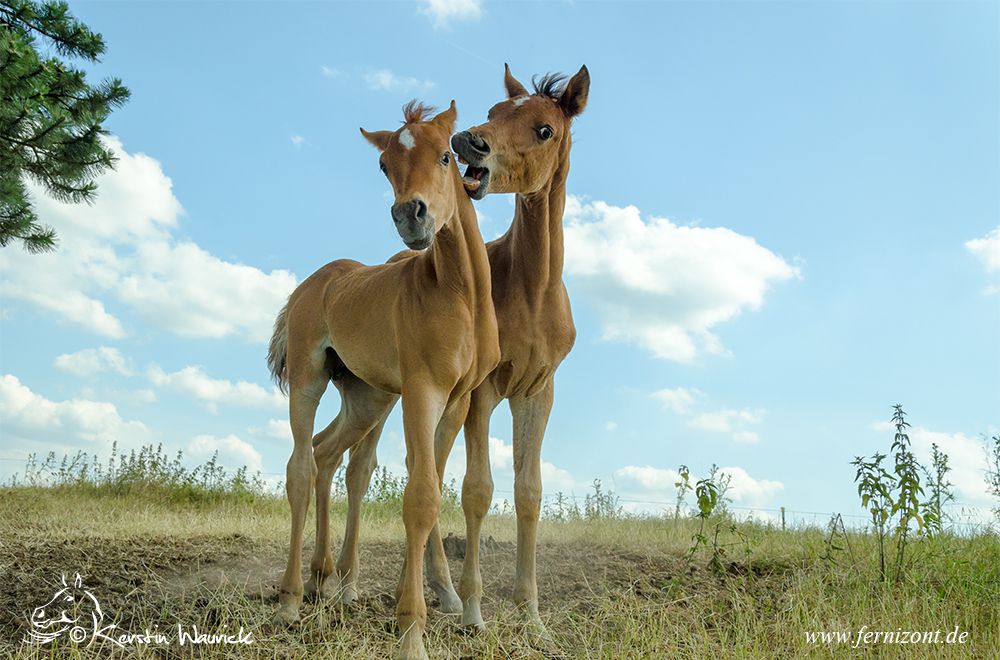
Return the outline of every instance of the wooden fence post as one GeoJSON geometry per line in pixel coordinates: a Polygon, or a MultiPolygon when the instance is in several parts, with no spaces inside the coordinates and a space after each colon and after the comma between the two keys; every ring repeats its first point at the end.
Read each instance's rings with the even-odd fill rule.
{"type": "Polygon", "coordinates": [[[785,512],[785,507],[781,505],[780,509],[781,513],[781,520],[782,530],[784,531],[786,527],[785,512]]]}

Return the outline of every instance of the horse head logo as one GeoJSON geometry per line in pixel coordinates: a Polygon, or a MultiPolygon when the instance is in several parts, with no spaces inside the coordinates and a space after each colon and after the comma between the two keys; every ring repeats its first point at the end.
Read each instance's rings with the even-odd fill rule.
{"type": "Polygon", "coordinates": [[[89,639],[91,644],[99,636],[114,626],[102,628],[104,614],[97,598],[83,586],[82,577],[77,573],[71,583],[67,581],[65,575],[62,576],[61,587],[45,604],[35,608],[30,617],[30,628],[24,641],[36,644],[47,644],[66,634],[74,642],[78,644],[89,639]]]}

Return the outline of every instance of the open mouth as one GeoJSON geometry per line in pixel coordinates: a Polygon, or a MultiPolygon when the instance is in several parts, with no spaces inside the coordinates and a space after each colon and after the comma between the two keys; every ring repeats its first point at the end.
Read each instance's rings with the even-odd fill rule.
{"type": "Polygon", "coordinates": [[[468,195],[474,199],[481,199],[486,194],[488,186],[490,173],[488,168],[471,165],[469,165],[462,178],[463,185],[468,195]]]}

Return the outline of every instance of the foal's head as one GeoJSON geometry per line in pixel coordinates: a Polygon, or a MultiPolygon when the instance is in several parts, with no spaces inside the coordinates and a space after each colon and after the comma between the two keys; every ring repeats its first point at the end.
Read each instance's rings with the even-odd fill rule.
{"type": "Polygon", "coordinates": [[[453,130],[457,113],[453,100],[449,109],[430,119],[426,118],[433,110],[412,100],[404,109],[404,124],[399,130],[370,132],[360,129],[365,138],[381,152],[379,165],[392,187],[396,198],[390,212],[398,232],[406,245],[412,249],[423,249],[430,246],[438,230],[457,212],[456,181],[458,174],[449,146],[449,136],[453,130]]]}
{"type": "Polygon", "coordinates": [[[534,83],[534,93],[530,94],[505,65],[505,83],[508,99],[493,106],[489,112],[487,122],[457,134],[451,140],[456,155],[469,164],[463,180],[467,193],[474,199],[481,199],[488,193],[530,193],[539,191],[551,179],[560,163],[569,153],[571,120],[582,112],[587,102],[590,82],[589,73],[585,65],[564,85],[565,76],[550,73],[534,83]]]}

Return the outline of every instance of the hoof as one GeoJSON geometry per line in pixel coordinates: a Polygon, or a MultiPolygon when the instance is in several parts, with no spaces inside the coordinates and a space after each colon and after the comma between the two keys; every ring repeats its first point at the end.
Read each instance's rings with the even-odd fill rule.
{"type": "Polygon", "coordinates": [[[299,624],[301,620],[299,612],[297,607],[281,605],[272,619],[272,624],[276,626],[285,627],[293,627],[299,624]]]}
{"type": "Polygon", "coordinates": [[[409,651],[401,650],[399,656],[399,660],[429,660],[429,657],[422,645],[419,650],[413,651],[409,651]]]}
{"type": "Polygon", "coordinates": [[[358,592],[356,588],[349,585],[345,585],[338,590],[336,597],[336,602],[341,605],[349,606],[356,602],[358,597],[358,592]]]}
{"type": "Polygon", "coordinates": [[[459,615],[463,613],[463,603],[453,588],[439,593],[438,594],[439,604],[437,608],[441,613],[452,615],[459,615]]]}
{"type": "Polygon", "coordinates": [[[484,633],[487,629],[478,604],[475,605],[471,604],[463,612],[462,621],[462,625],[465,631],[474,634],[484,633]]]}
{"type": "Polygon", "coordinates": [[[558,653],[559,649],[553,637],[541,620],[537,618],[531,618],[526,624],[526,632],[532,646],[541,651],[548,653],[558,653]]]}
{"type": "Polygon", "coordinates": [[[310,578],[306,583],[304,587],[304,598],[307,600],[320,600],[324,595],[324,587],[326,586],[326,582],[320,582],[314,578],[310,578]]]}
{"type": "Polygon", "coordinates": [[[477,622],[463,622],[462,627],[463,632],[470,635],[481,635],[486,633],[486,624],[481,620],[477,622]]]}
{"type": "Polygon", "coordinates": [[[422,635],[410,633],[408,633],[402,638],[399,656],[400,660],[430,660],[423,643],[422,635]]]}

